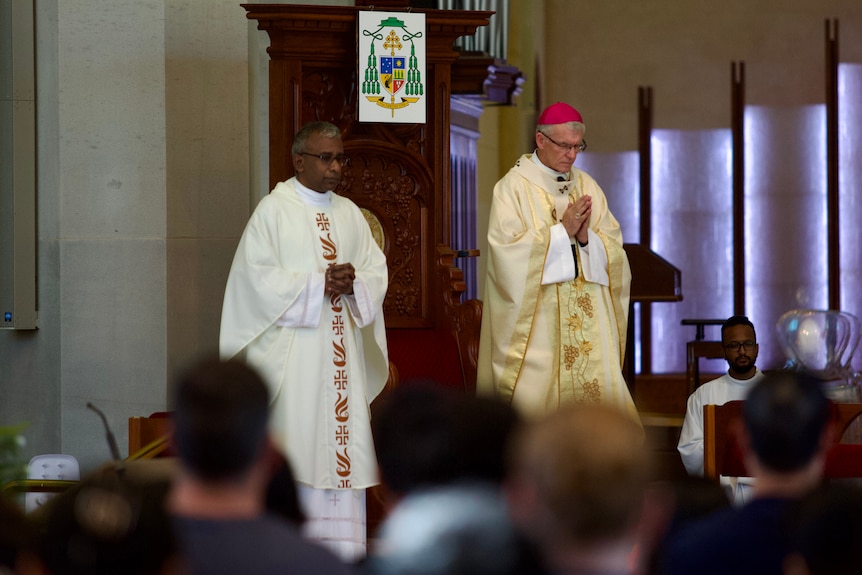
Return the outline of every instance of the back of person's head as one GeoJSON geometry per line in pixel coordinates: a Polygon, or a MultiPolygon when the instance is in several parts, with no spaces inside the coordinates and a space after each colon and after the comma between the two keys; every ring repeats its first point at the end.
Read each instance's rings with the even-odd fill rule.
{"type": "Polygon", "coordinates": [[[109,575],[121,573],[128,575],[149,575],[160,573],[182,572],[180,556],[171,521],[165,506],[167,483],[133,483],[114,476],[99,475],[88,478],[50,501],[40,516],[42,523],[38,545],[39,557],[51,575],[109,575]]]}
{"type": "Polygon", "coordinates": [[[768,469],[778,472],[793,472],[806,466],[818,452],[822,444],[823,436],[831,417],[831,405],[824,393],[818,380],[802,372],[792,371],[779,371],[769,373],[752,388],[743,405],[743,421],[751,447],[759,462],[768,469]]]}
{"type": "Polygon", "coordinates": [[[483,481],[500,484],[505,472],[505,456],[507,440],[519,422],[517,414],[510,405],[488,398],[467,397],[432,381],[411,381],[403,384],[375,402],[372,423],[373,434],[382,482],[394,493],[403,495],[417,488],[468,480],[483,481]]]}
{"type": "Polygon", "coordinates": [[[795,552],[785,560],[785,575],[855,575],[862,571],[862,488],[855,484],[835,483],[822,485],[804,498],[794,517],[792,532],[795,552]]]}
{"type": "Polygon", "coordinates": [[[748,326],[752,331],[755,336],[755,342],[756,340],[756,331],[754,325],[747,316],[735,315],[724,321],[721,327],[721,335],[722,341],[724,341],[726,329],[740,325],[748,326]]]}
{"type": "Polygon", "coordinates": [[[252,467],[266,445],[269,399],[268,389],[259,374],[249,366],[238,360],[223,361],[216,359],[207,359],[196,365],[179,380],[174,397],[174,441],[178,455],[184,467],[199,478],[214,481],[236,478],[252,467]]]}
{"type": "Polygon", "coordinates": [[[452,441],[455,448],[452,453],[455,467],[455,480],[483,481],[500,486],[507,475],[507,452],[512,436],[521,424],[521,420],[516,410],[510,403],[487,397],[459,396],[453,407],[452,441]]]}
{"type": "Polygon", "coordinates": [[[35,530],[19,505],[12,499],[0,493],[0,574],[15,572],[16,565],[23,554],[30,551],[35,541],[35,530]]]}
{"type": "Polygon", "coordinates": [[[679,533],[684,531],[691,523],[721,510],[731,508],[731,503],[725,489],[721,484],[713,479],[695,475],[684,475],[668,481],[657,482],[651,485],[648,501],[652,506],[649,522],[645,522],[640,544],[643,555],[641,573],[648,575],[660,573],[660,568],[669,542],[679,533]]]}
{"type": "Polygon", "coordinates": [[[499,491],[486,484],[459,484],[414,490],[406,496],[386,519],[381,530],[377,551],[370,561],[371,571],[377,575],[523,575],[529,565],[526,547],[509,519],[506,507],[499,491]]]}
{"type": "Polygon", "coordinates": [[[516,520],[532,538],[554,546],[573,544],[587,546],[617,540],[628,534],[639,518],[650,474],[649,454],[644,444],[642,429],[624,412],[611,406],[597,405],[572,405],[563,407],[545,418],[525,427],[514,442],[512,477],[509,492],[516,520]]]}
{"type": "Polygon", "coordinates": [[[424,381],[406,382],[378,399],[373,406],[372,429],[382,482],[392,491],[401,494],[430,483],[437,483],[451,472],[448,450],[452,449],[449,425],[451,398],[449,391],[432,382],[424,381]]]}

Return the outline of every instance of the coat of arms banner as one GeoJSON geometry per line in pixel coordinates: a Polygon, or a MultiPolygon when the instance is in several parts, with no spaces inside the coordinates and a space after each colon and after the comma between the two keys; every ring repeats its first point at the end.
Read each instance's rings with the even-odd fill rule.
{"type": "Polygon", "coordinates": [[[409,123],[426,123],[425,91],[425,64],[426,60],[425,25],[425,15],[399,12],[360,11],[358,22],[358,78],[362,79],[359,97],[359,122],[409,123]]]}

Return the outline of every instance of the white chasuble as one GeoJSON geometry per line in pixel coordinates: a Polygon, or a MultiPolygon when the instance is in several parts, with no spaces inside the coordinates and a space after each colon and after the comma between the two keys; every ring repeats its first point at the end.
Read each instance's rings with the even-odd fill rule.
{"type": "Polygon", "coordinates": [[[479,354],[477,388],[479,393],[499,396],[509,401],[525,415],[540,415],[567,403],[607,403],[619,406],[640,421],[622,372],[627,330],[631,274],[618,223],[608,208],[604,192],[586,172],[573,168],[566,182],[558,182],[525,154],[494,188],[488,232],[489,250],[479,354]],[[559,249],[560,210],[583,195],[591,195],[590,246],[572,249],[565,234],[564,250],[559,249]],[[577,257],[577,277],[562,265],[548,259],[563,257],[577,257]]]}
{"type": "Polygon", "coordinates": [[[293,179],[279,184],[255,209],[241,238],[228,279],[222,315],[220,347],[223,358],[240,354],[263,374],[272,394],[271,423],[273,438],[287,454],[298,482],[320,489],[361,489],[377,484],[376,460],[370,429],[370,402],[382,389],[389,374],[382,306],[388,283],[388,270],[385,257],[373,239],[365,218],[353,202],[330,192],[320,195],[322,201],[309,204],[301,200],[293,179]],[[328,265],[350,262],[355,269],[354,295],[324,296],[324,274],[328,265]]]}

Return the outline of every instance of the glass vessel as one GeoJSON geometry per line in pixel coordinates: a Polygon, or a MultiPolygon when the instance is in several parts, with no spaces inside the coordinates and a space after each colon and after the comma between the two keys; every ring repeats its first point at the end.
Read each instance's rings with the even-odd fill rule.
{"type": "Polygon", "coordinates": [[[830,310],[797,309],[788,311],[779,318],[777,325],[779,339],[788,361],[787,367],[805,370],[836,388],[857,387],[860,377],[852,366],[853,355],[859,343],[860,333],[860,322],[854,315],[844,311],[830,310]]]}

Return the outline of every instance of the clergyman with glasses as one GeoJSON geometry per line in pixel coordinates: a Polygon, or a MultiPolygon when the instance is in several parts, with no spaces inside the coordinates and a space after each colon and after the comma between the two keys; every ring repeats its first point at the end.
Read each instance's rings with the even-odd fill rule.
{"type": "Polygon", "coordinates": [[[581,114],[569,104],[558,102],[545,109],[537,120],[534,152],[522,155],[494,188],[488,227],[489,248],[478,364],[477,391],[509,401],[526,417],[538,417],[568,403],[609,404],[621,409],[640,422],[622,371],[626,343],[631,274],[619,224],[611,212],[602,189],[593,178],[573,165],[579,153],[586,149],[585,126],[581,114]]]}
{"type": "Polygon", "coordinates": [[[346,561],[365,555],[366,520],[365,489],[378,483],[376,458],[371,435],[369,405],[386,384],[389,368],[382,304],[388,287],[388,265],[361,211],[351,200],[335,193],[347,161],[339,128],[329,122],[310,122],[296,133],[291,150],[295,176],[278,184],[255,208],[239,241],[227,281],[220,325],[220,354],[225,359],[240,357],[258,370],[271,389],[271,435],[291,462],[306,517],[306,535],[326,543],[346,561]]]}
{"type": "MultiPolygon", "coordinates": [[[[703,406],[708,404],[721,405],[734,400],[744,400],[751,389],[765,375],[755,366],[759,348],[754,325],[746,316],[734,315],[726,320],[721,327],[721,337],[725,358],[729,367],[727,373],[698,387],[688,398],[685,417],[678,444],[678,450],[688,474],[702,476],[704,472],[703,421],[703,406]]],[[[721,477],[721,482],[734,504],[742,505],[751,497],[752,478],[721,477]]]]}

